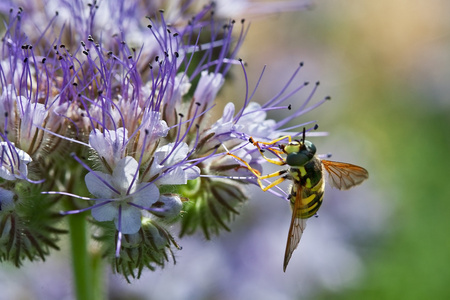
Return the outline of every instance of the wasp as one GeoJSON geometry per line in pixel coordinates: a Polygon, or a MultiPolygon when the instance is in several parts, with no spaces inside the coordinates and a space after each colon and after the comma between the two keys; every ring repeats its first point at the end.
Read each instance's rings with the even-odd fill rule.
{"type": "Polygon", "coordinates": [[[328,173],[330,185],[339,189],[346,190],[361,183],[368,178],[368,171],[362,167],[348,163],[338,162],[321,159],[316,155],[316,148],[314,144],[305,139],[305,130],[304,128],[302,140],[293,140],[290,134],[268,142],[255,141],[250,137],[249,142],[256,146],[264,159],[271,163],[282,166],[288,165],[290,168],[281,170],[271,174],[263,175],[257,170],[253,168],[244,160],[230,153],[226,153],[242,162],[256,177],[259,185],[264,192],[286,180],[291,180],[292,183],[288,197],[292,211],[292,215],[288,235],[284,258],[283,271],[285,271],[293,253],[299,243],[306,226],[306,220],[316,214],[322,204],[325,186],[324,173],[328,173]],[[280,177],[266,186],[263,185],[262,181],[273,177],[280,177]],[[268,150],[275,155],[276,159],[266,157],[264,152],[268,150]],[[273,146],[280,142],[287,139],[289,143],[273,146]]]}

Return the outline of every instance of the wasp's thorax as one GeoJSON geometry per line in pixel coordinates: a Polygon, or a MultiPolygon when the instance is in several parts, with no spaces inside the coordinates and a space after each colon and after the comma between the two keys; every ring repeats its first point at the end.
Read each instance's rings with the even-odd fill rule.
{"type": "Polygon", "coordinates": [[[297,140],[287,144],[280,145],[280,149],[287,155],[286,159],[286,163],[290,166],[302,166],[304,165],[313,158],[316,152],[316,146],[309,141],[299,141],[297,140]]]}

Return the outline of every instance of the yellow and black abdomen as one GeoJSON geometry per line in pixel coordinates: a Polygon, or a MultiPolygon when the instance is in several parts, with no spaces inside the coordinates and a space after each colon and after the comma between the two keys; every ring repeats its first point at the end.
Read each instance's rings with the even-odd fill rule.
{"type": "Polygon", "coordinates": [[[292,167],[288,170],[294,182],[291,189],[290,200],[292,209],[296,209],[297,218],[307,219],[316,214],[322,203],[324,192],[324,182],[322,170],[322,162],[315,156],[302,167],[292,167]]]}

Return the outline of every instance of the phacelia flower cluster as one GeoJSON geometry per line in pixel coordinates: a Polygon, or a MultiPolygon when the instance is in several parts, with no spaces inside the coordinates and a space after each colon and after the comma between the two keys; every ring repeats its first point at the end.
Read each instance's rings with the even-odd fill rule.
{"type": "Polygon", "coordinates": [[[45,259],[52,249],[57,249],[60,236],[68,232],[63,219],[72,214],[84,214],[90,222],[92,238],[99,243],[103,256],[111,262],[115,271],[127,277],[139,277],[142,270],[163,267],[175,250],[181,248],[172,233],[172,224],[179,224],[179,236],[201,231],[208,239],[222,229],[229,230],[228,224],[248,197],[244,185],[256,182],[251,173],[230,156],[225,155],[227,151],[242,158],[255,168],[261,170],[264,161],[248,139],[269,140],[287,134],[294,134],[303,126],[315,131],[315,122],[305,122],[286,129],[287,124],[326,100],[310,105],[310,101],[318,85],[314,85],[300,104],[289,105],[290,97],[307,88],[308,83],[302,83],[287,92],[302,64],[276,96],[262,105],[254,102],[248,87],[240,110],[231,102],[225,105],[222,116],[215,121],[212,116],[222,86],[232,79],[226,77],[232,67],[247,79],[244,64],[237,55],[248,28],[244,21],[216,19],[213,5],[207,5],[197,12],[190,12],[187,5],[167,13],[151,5],[133,1],[124,4],[53,1],[41,6],[39,15],[31,4],[6,11],[0,51],[0,141],[1,148],[0,185],[0,260],[9,260],[20,266],[23,260],[45,259]],[[290,117],[278,122],[267,118],[268,111],[290,109],[290,117]]]}

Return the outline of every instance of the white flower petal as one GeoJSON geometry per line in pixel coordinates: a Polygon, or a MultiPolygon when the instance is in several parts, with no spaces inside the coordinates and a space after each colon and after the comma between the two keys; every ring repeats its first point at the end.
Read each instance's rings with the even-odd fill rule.
{"type": "Polygon", "coordinates": [[[20,144],[23,149],[28,149],[33,140],[35,133],[38,129],[36,126],[41,126],[44,122],[45,118],[47,117],[48,113],[44,105],[40,103],[33,103],[27,98],[23,96],[19,96],[17,99],[17,104],[19,108],[20,118],[21,119],[20,128],[21,135],[20,136],[21,143],[20,144]]]}
{"type": "Polygon", "coordinates": [[[135,192],[132,196],[132,202],[135,204],[145,207],[149,207],[159,199],[160,194],[159,190],[155,184],[141,183],[137,188],[138,192],[135,192]],[[140,190],[141,186],[145,186],[145,187],[140,190]]]}
{"type": "Polygon", "coordinates": [[[16,176],[10,172],[10,170],[4,166],[1,166],[0,169],[0,177],[6,180],[15,180],[16,178],[16,176]]]}
{"type": "Polygon", "coordinates": [[[184,159],[186,158],[188,151],[189,153],[189,148],[187,144],[183,142],[184,143],[180,143],[176,144],[176,148],[173,150],[174,146],[175,148],[175,143],[170,143],[161,147],[157,149],[154,155],[154,156],[158,163],[164,162],[163,165],[166,166],[171,166],[176,164],[180,162],[184,159]],[[164,159],[170,154],[170,155],[168,159],[164,161],[164,159]]]}
{"type": "Polygon", "coordinates": [[[163,166],[160,166],[156,160],[155,158],[155,160],[150,167],[150,169],[148,173],[142,178],[142,181],[147,181],[147,182],[155,176],[159,174],[163,170],[163,166]]]}
{"type": "Polygon", "coordinates": [[[99,155],[105,157],[105,152],[109,150],[109,143],[106,137],[102,134],[100,130],[96,129],[95,129],[90,133],[89,138],[89,145],[95,150],[96,150],[99,155]]]}
{"type": "Polygon", "coordinates": [[[262,122],[261,123],[249,124],[246,129],[246,133],[251,136],[255,138],[269,138],[270,134],[274,132],[274,129],[276,125],[276,121],[270,119],[262,122]]]}
{"type": "Polygon", "coordinates": [[[235,112],[235,108],[234,103],[230,102],[229,103],[228,102],[224,108],[224,110],[222,118],[221,117],[222,122],[229,122],[233,120],[235,112]]]}
{"type": "Polygon", "coordinates": [[[168,165],[173,165],[182,161],[186,158],[189,151],[189,148],[187,144],[183,142],[177,145],[175,149],[171,155],[169,159],[170,160],[170,164],[168,165]]]}
{"type": "Polygon", "coordinates": [[[213,133],[217,136],[222,134],[225,133],[229,133],[231,130],[234,124],[233,120],[234,118],[235,108],[234,103],[231,102],[227,103],[224,109],[223,116],[218,121],[214,123],[208,133],[213,133]]]}
{"type": "Polygon", "coordinates": [[[217,94],[224,82],[223,74],[219,73],[208,73],[207,71],[203,71],[194,93],[194,99],[198,102],[208,104],[215,100],[217,94]]]}
{"type": "MultiPolygon", "coordinates": [[[[128,156],[118,161],[115,168],[113,172],[113,179],[114,185],[122,194],[126,193],[133,181],[133,178],[139,178],[138,168],[139,166],[137,161],[132,157],[128,156]]],[[[130,191],[131,193],[135,190],[136,184],[134,186],[130,191]]]]}
{"type": "Polygon", "coordinates": [[[128,133],[125,128],[121,127],[116,130],[105,130],[104,135],[100,130],[96,129],[92,131],[89,136],[89,143],[92,148],[97,152],[99,156],[104,158],[114,169],[116,162],[121,159],[124,152],[126,139],[127,139],[128,133]]]}
{"type": "Polygon", "coordinates": [[[21,162],[25,164],[27,164],[31,162],[32,160],[31,156],[27,153],[24,151],[20,149],[16,148],[17,153],[21,162]]]}
{"type": "Polygon", "coordinates": [[[141,126],[142,128],[141,130],[142,140],[146,134],[143,132],[147,131],[150,137],[150,140],[152,140],[156,137],[165,137],[169,131],[169,127],[167,125],[166,121],[161,119],[162,117],[161,113],[150,110],[146,110],[142,118],[143,122],[141,126]]]}
{"type": "Polygon", "coordinates": [[[188,93],[191,86],[191,84],[189,81],[188,77],[185,73],[181,72],[182,73],[178,73],[175,78],[175,86],[181,95],[182,96],[186,95],[188,93]]]}
{"type": "Polygon", "coordinates": [[[197,166],[193,166],[193,167],[188,168],[184,170],[186,177],[187,180],[191,180],[195,179],[199,177],[201,172],[199,168],[197,166]]]}
{"type": "Polygon", "coordinates": [[[163,161],[169,152],[171,148],[168,146],[171,144],[160,147],[155,151],[154,156],[154,165],[155,163],[159,164],[163,161]]]}
{"type": "Polygon", "coordinates": [[[32,158],[24,151],[16,147],[15,147],[13,143],[4,142],[0,142],[0,149],[2,160],[0,171],[0,177],[7,180],[23,179],[26,178],[28,173],[27,164],[32,161],[32,158]]]}
{"type": "Polygon", "coordinates": [[[266,119],[267,113],[263,110],[261,109],[261,105],[258,103],[254,102],[250,102],[246,108],[244,109],[243,114],[239,121],[239,123],[257,123],[262,122],[266,119]]]}
{"type": "Polygon", "coordinates": [[[111,221],[118,218],[118,209],[111,203],[110,203],[91,209],[91,211],[92,217],[96,220],[100,222],[109,221],[111,221]]]}
{"type": "Polygon", "coordinates": [[[157,182],[158,184],[163,185],[173,185],[186,184],[187,182],[186,174],[185,173],[181,167],[177,167],[164,174],[157,182]]]}
{"type": "MultiPolygon", "coordinates": [[[[120,229],[123,234],[133,234],[138,232],[141,227],[141,213],[139,209],[128,205],[129,206],[122,206],[121,217],[121,227],[120,229]]],[[[118,224],[118,219],[115,220],[116,227],[119,231],[118,224]]]]}
{"type": "Polygon", "coordinates": [[[88,189],[91,194],[98,198],[107,199],[119,196],[115,192],[110,189],[105,183],[112,185],[113,179],[111,175],[105,173],[99,172],[89,172],[85,177],[85,182],[88,189]]]}

